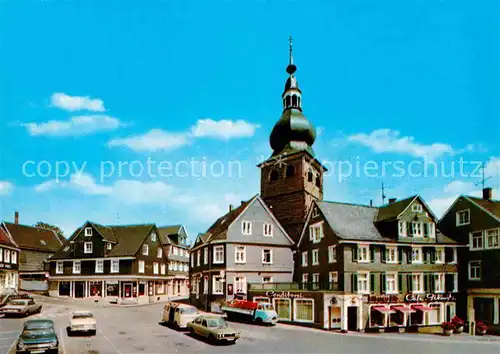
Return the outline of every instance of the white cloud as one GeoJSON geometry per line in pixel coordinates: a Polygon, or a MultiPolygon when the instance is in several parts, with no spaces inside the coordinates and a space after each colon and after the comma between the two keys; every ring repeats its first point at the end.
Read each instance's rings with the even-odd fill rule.
{"type": "Polygon", "coordinates": [[[91,98],[87,96],[70,96],[64,93],[57,92],[51,95],[51,104],[56,107],[69,111],[74,111],[85,110],[97,112],[101,112],[105,111],[104,104],[102,100],[97,98],[91,98]]]}
{"type": "Polygon", "coordinates": [[[446,193],[450,193],[456,195],[468,193],[470,193],[475,187],[474,183],[470,182],[466,182],[458,180],[448,183],[444,188],[444,192],[446,193]]]}
{"type": "Polygon", "coordinates": [[[14,186],[12,183],[5,181],[0,181],[0,196],[4,196],[7,195],[13,190],[14,186]]]}
{"type": "Polygon", "coordinates": [[[230,120],[221,120],[217,121],[210,119],[199,119],[191,129],[191,132],[194,137],[210,137],[218,139],[228,139],[242,137],[250,137],[254,135],[255,131],[259,126],[259,125],[249,123],[243,120],[232,121],[230,120]]]}
{"type": "Polygon", "coordinates": [[[94,178],[90,174],[84,173],[76,173],[71,175],[69,185],[72,188],[79,190],[85,194],[92,195],[110,195],[113,191],[113,187],[105,186],[97,184],[94,178]]]}
{"type": "Polygon", "coordinates": [[[83,115],[72,117],[71,119],[64,121],[53,120],[41,123],[30,123],[22,124],[22,126],[26,127],[30,135],[35,136],[43,135],[48,136],[72,136],[85,135],[96,132],[113,130],[121,126],[119,119],[105,115],[83,115]]]}
{"type": "Polygon", "coordinates": [[[359,143],[370,148],[377,153],[392,152],[392,153],[405,154],[417,157],[426,157],[431,159],[447,153],[451,155],[454,151],[451,145],[440,143],[435,143],[426,145],[415,142],[415,137],[401,136],[399,131],[388,129],[378,129],[369,134],[361,133],[348,136],[348,141],[359,143]]]}
{"type": "Polygon", "coordinates": [[[157,129],[152,129],[147,134],[132,136],[126,138],[114,139],[108,142],[108,147],[127,147],[135,151],[149,151],[149,152],[162,150],[167,151],[174,150],[190,143],[186,134],[172,133],[157,129]]]}
{"type": "Polygon", "coordinates": [[[50,180],[48,181],[47,181],[35,186],[34,188],[36,192],[46,192],[56,188],[59,183],[55,180],[50,180]]]}

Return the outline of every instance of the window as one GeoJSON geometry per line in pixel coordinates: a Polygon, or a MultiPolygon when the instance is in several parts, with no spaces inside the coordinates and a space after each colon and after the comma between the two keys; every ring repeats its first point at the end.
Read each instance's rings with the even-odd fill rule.
{"type": "Polygon", "coordinates": [[[177,255],[178,253],[178,248],[176,247],[172,247],[172,249],[173,255],[177,255]]]}
{"type": "Polygon", "coordinates": [[[412,207],[412,212],[422,212],[422,205],[418,204],[413,204],[412,207]]]}
{"type": "Polygon", "coordinates": [[[308,283],[308,273],[303,273],[302,276],[302,283],[308,283]]]}
{"type": "Polygon", "coordinates": [[[84,245],[84,253],[87,254],[93,253],[92,252],[93,246],[92,242],[85,242],[84,245]]]}
{"type": "Polygon", "coordinates": [[[245,235],[251,235],[252,233],[252,223],[249,221],[242,221],[242,234],[245,235]]]}
{"type": "Polygon", "coordinates": [[[263,249],[262,252],[262,263],[265,264],[272,264],[272,250],[270,249],[263,249]]]}
{"type": "Polygon", "coordinates": [[[423,276],[424,275],[420,273],[418,274],[412,274],[411,276],[412,282],[412,286],[413,292],[417,293],[421,293],[424,292],[423,276]]]}
{"type": "Polygon", "coordinates": [[[111,250],[112,248],[112,244],[111,243],[107,243],[106,248],[108,249],[106,250],[111,250]]]}
{"type": "Polygon", "coordinates": [[[157,258],[162,258],[163,254],[162,248],[158,248],[157,251],[157,258]]]}
{"type": "Polygon", "coordinates": [[[164,263],[162,263],[160,267],[161,273],[163,275],[167,274],[166,273],[166,267],[164,263]]]}
{"type": "Polygon", "coordinates": [[[10,263],[10,250],[5,249],[4,252],[4,262],[6,263],[10,263]]]}
{"type": "Polygon", "coordinates": [[[328,255],[329,263],[333,263],[337,262],[336,251],[336,246],[329,246],[328,249],[328,255]]]}
{"type": "Polygon", "coordinates": [[[95,268],[95,272],[98,273],[103,273],[104,267],[104,260],[96,260],[95,268]]]}
{"type": "Polygon", "coordinates": [[[370,293],[369,274],[367,273],[358,273],[358,288],[358,292],[361,293],[369,294],[370,293]]]}
{"type": "Polygon", "coordinates": [[[92,236],[93,232],[92,228],[90,227],[86,227],[84,233],[86,237],[88,237],[92,236]]]}
{"type": "Polygon", "coordinates": [[[213,249],[214,254],[214,258],[213,263],[216,264],[220,264],[224,263],[224,246],[215,246],[213,249]]]}
{"type": "Polygon", "coordinates": [[[313,174],[312,170],[309,170],[307,174],[307,178],[308,182],[312,182],[313,180],[313,174]]]}
{"type": "Polygon", "coordinates": [[[499,246],[499,230],[497,229],[493,229],[495,230],[490,230],[486,231],[486,239],[487,243],[486,247],[489,248],[498,248],[499,246]]]}
{"type": "Polygon", "coordinates": [[[154,262],[153,265],[153,274],[158,274],[159,272],[159,264],[158,262],[154,262]]]}
{"type": "Polygon", "coordinates": [[[194,253],[191,253],[191,267],[194,267],[195,266],[194,259],[194,255],[195,257],[194,253]]]}
{"type": "Polygon", "coordinates": [[[273,235],[273,225],[271,224],[264,223],[263,226],[263,232],[264,236],[272,237],[273,235]]]}
{"type": "Polygon", "coordinates": [[[332,271],[330,272],[329,273],[329,283],[331,284],[338,283],[338,272],[334,271],[334,272],[332,271]]]}
{"type": "Polygon", "coordinates": [[[63,274],[64,270],[63,264],[65,264],[62,261],[61,262],[57,262],[56,265],[56,274],[63,274]]]}
{"type": "Polygon", "coordinates": [[[435,224],[433,223],[424,223],[423,226],[423,232],[425,237],[435,237],[435,224]]]}
{"type": "Polygon", "coordinates": [[[396,293],[398,292],[397,281],[397,274],[395,273],[386,273],[386,293],[396,293]]]}
{"type": "Polygon", "coordinates": [[[16,251],[12,251],[11,254],[11,262],[12,264],[16,264],[17,262],[17,253],[16,251]]]}
{"type": "Polygon", "coordinates": [[[209,280],[208,276],[204,276],[203,287],[203,292],[204,294],[208,294],[208,278],[209,280]]]}
{"type": "Polygon", "coordinates": [[[308,253],[309,252],[305,251],[303,252],[302,253],[302,266],[307,266],[308,264],[308,253]]]}
{"type": "Polygon", "coordinates": [[[119,260],[111,260],[111,273],[119,273],[119,260]]]}
{"type": "Polygon", "coordinates": [[[208,247],[204,248],[203,252],[204,254],[204,264],[208,264],[208,248],[206,248],[208,247]]]}
{"type": "Polygon", "coordinates": [[[142,254],[144,255],[148,255],[149,251],[149,246],[146,244],[144,244],[142,248],[142,254]]]}
{"type": "Polygon", "coordinates": [[[295,175],[295,166],[293,165],[288,165],[286,168],[286,177],[291,177],[295,175]]]}
{"type": "Polygon", "coordinates": [[[223,283],[220,276],[213,276],[213,289],[212,293],[215,294],[223,294],[223,283]]]}
{"type": "Polygon", "coordinates": [[[265,276],[263,277],[262,278],[262,283],[272,283],[273,279],[271,278],[273,277],[265,276]]]}
{"type": "Polygon", "coordinates": [[[74,261],[73,264],[73,274],[80,274],[81,270],[81,262],[79,261],[74,261]]]}
{"type": "Polygon", "coordinates": [[[309,230],[310,240],[314,243],[318,243],[320,242],[322,237],[323,237],[323,227],[322,223],[318,223],[320,224],[311,225],[309,228],[309,230]]]}
{"type": "Polygon", "coordinates": [[[370,262],[370,257],[369,246],[358,246],[358,262],[370,262]]]}
{"type": "Polygon", "coordinates": [[[200,266],[201,264],[201,250],[198,250],[197,253],[197,266],[200,266]]]}
{"type": "Polygon", "coordinates": [[[141,260],[139,260],[138,265],[138,272],[140,273],[144,273],[145,271],[145,261],[141,260]]]}
{"type": "Polygon", "coordinates": [[[413,247],[412,250],[412,263],[422,263],[422,248],[418,247],[413,247]]]}
{"type": "Polygon", "coordinates": [[[246,288],[246,278],[244,277],[235,277],[234,280],[234,291],[237,293],[246,293],[247,289],[246,288]]]}
{"type": "Polygon", "coordinates": [[[314,218],[319,216],[320,215],[319,210],[316,206],[313,210],[312,217],[314,218]]]}
{"type": "Polygon", "coordinates": [[[399,236],[406,236],[406,222],[404,221],[399,221],[399,236]]]}
{"type": "Polygon", "coordinates": [[[242,264],[246,262],[246,247],[244,246],[236,246],[235,249],[235,263],[242,264]]]}
{"type": "Polygon", "coordinates": [[[270,174],[270,181],[275,181],[279,179],[279,172],[276,170],[272,170],[270,174]]]}
{"type": "Polygon", "coordinates": [[[157,236],[155,232],[154,231],[151,235],[151,240],[152,242],[156,242],[157,236]]]}
{"type": "Polygon", "coordinates": [[[481,262],[479,261],[470,261],[469,264],[469,280],[481,280],[481,262]]]}
{"type": "Polygon", "coordinates": [[[473,250],[483,249],[483,234],[480,230],[479,232],[475,232],[471,234],[471,236],[470,249],[473,250]]]}
{"type": "Polygon", "coordinates": [[[398,256],[397,247],[387,247],[386,250],[386,263],[397,263],[398,261],[398,256]]]}
{"type": "Polygon", "coordinates": [[[4,261],[3,260],[3,252],[1,247],[0,249],[0,262],[4,261]]]}
{"type": "Polygon", "coordinates": [[[318,249],[314,249],[313,251],[312,249],[312,265],[318,265],[319,263],[319,251],[318,249]]]}
{"type": "Polygon", "coordinates": [[[435,251],[436,251],[435,256],[435,263],[438,264],[444,264],[445,262],[445,252],[444,248],[436,248],[435,251]]]}
{"type": "Polygon", "coordinates": [[[297,322],[314,322],[314,299],[294,299],[294,320],[297,322]]]}
{"type": "Polygon", "coordinates": [[[467,209],[467,210],[458,211],[456,214],[456,226],[460,226],[469,224],[470,222],[470,210],[467,209]]]}
{"type": "Polygon", "coordinates": [[[411,223],[412,231],[412,235],[417,237],[421,237],[423,235],[422,232],[422,223],[420,222],[413,222],[411,223]]]}
{"type": "Polygon", "coordinates": [[[445,274],[443,273],[435,273],[437,274],[433,274],[434,280],[434,291],[438,293],[446,291],[445,290],[445,274]]]}
{"type": "Polygon", "coordinates": [[[319,273],[315,273],[312,275],[313,289],[318,289],[319,287],[320,278],[320,274],[319,273]]]}

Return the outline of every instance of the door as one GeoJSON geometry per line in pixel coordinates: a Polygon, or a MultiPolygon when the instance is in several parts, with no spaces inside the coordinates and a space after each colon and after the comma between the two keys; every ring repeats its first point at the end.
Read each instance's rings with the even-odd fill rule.
{"type": "Polygon", "coordinates": [[[76,281],[74,282],[75,288],[75,298],[83,298],[85,293],[85,282],[80,281],[76,281]]]}
{"type": "Polygon", "coordinates": [[[455,315],[455,305],[453,304],[447,304],[446,307],[446,321],[448,322],[452,321],[451,320],[455,315]]]}
{"type": "Polygon", "coordinates": [[[358,317],[358,308],[354,306],[349,306],[348,309],[348,330],[351,331],[357,331],[358,329],[357,323],[358,317]]]}
{"type": "Polygon", "coordinates": [[[493,322],[494,302],[494,298],[481,298],[477,297],[479,298],[475,298],[473,303],[475,312],[475,321],[482,321],[486,324],[492,324],[493,322]]]}
{"type": "Polygon", "coordinates": [[[123,288],[123,297],[126,298],[131,298],[132,296],[132,283],[124,283],[123,288]]]}
{"type": "Polygon", "coordinates": [[[330,306],[330,329],[339,328],[341,327],[341,307],[339,306],[330,306]]]}

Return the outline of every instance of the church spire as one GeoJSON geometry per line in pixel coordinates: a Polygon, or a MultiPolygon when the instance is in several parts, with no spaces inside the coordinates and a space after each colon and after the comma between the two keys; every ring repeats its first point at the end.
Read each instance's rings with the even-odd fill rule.
{"type": "Polygon", "coordinates": [[[289,38],[289,64],[286,69],[286,71],[289,75],[289,76],[285,84],[285,88],[284,92],[282,96],[283,102],[283,110],[294,108],[302,111],[301,104],[301,92],[298,86],[297,80],[294,74],[296,72],[297,68],[293,61],[293,40],[291,36],[289,38]]]}

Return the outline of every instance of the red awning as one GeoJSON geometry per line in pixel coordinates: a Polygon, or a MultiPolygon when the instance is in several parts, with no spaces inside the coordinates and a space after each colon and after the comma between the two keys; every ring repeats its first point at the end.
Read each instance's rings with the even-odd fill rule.
{"type": "Polygon", "coordinates": [[[372,309],[373,309],[380,312],[385,314],[394,313],[395,311],[390,309],[386,307],[380,306],[373,306],[372,309]]]}
{"type": "Polygon", "coordinates": [[[399,311],[403,313],[412,313],[416,312],[415,310],[404,306],[392,306],[391,308],[395,310],[399,311]]]}
{"type": "Polygon", "coordinates": [[[419,310],[424,312],[427,311],[432,311],[433,309],[429,307],[422,305],[415,305],[411,307],[414,309],[419,310]]]}

